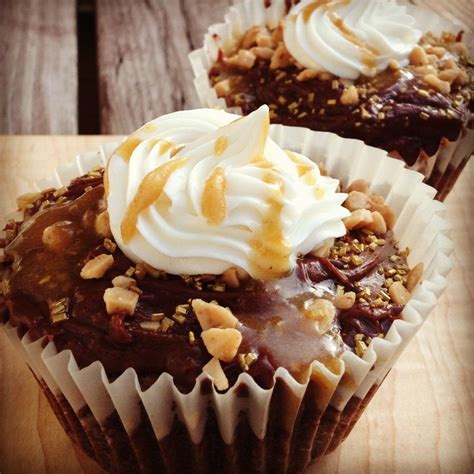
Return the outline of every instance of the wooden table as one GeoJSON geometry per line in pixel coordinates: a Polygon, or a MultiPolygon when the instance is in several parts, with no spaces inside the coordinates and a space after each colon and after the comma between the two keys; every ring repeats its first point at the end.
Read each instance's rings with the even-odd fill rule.
{"type": "MultiPolygon", "coordinates": [[[[0,16],[0,134],[92,134],[97,133],[126,134],[159,115],[177,110],[196,107],[198,103],[192,82],[193,77],[187,56],[189,52],[201,46],[204,33],[211,24],[221,22],[232,0],[40,0],[2,0],[0,16]]],[[[466,30],[472,29],[474,6],[473,0],[411,0],[416,4],[427,6],[457,23],[466,30]]]]}
{"type": "MultiPolygon", "coordinates": [[[[474,470],[474,418],[472,394],[474,390],[472,311],[473,297],[471,285],[474,278],[472,263],[472,204],[474,197],[474,162],[471,161],[446,202],[453,229],[455,267],[449,278],[449,287],[426,323],[392,371],[345,443],[335,452],[317,464],[309,473],[410,472],[445,472],[468,473],[474,470]]],[[[81,455],[76,457],[72,444],[65,435],[24,363],[17,358],[5,337],[0,331],[0,470],[1,474],[78,473],[92,474],[100,472],[93,462],[81,455]]],[[[35,180],[48,175],[55,166],[72,159],[75,154],[96,148],[99,143],[116,139],[116,137],[85,136],[77,137],[27,137],[0,137],[0,164],[3,179],[0,189],[0,217],[12,209],[17,195],[28,191],[35,180]]]]}

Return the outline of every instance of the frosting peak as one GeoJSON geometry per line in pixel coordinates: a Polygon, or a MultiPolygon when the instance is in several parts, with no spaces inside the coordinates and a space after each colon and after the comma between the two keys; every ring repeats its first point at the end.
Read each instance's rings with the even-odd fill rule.
{"type": "Polygon", "coordinates": [[[163,116],[149,123],[127,138],[110,159],[107,171],[108,193],[107,197],[112,233],[123,252],[135,262],[143,261],[156,268],[174,274],[219,274],[231,267],[242,268],[254,278],[273,279],[288,273],[295,265],[297,254],[306,253],[320,246],[325,240],[343,235],[346,230],[341,220],[349,214],[341,205],[347,195],[335,192],[339,181],[320,175],[317,165],[304,156],[282,150],[269,137],[269,112],[267,106],[263,106],[245,118],[221,111],[206,109],[178,112],[163,116]]]}
{"type": "Polygon", "coordinates": [[[373,76],[387,67],[390,58],[402,63],[407,61],[407,57],[421,37],[421,32],[414,27],[415,19],[407,13],[406,7],[399,5],[393,0],[304,0],[291,9],[284,25],[284,41],[288,50],[297,61],[308,68],[329,72],[341,78],[355,79],[361,75],[373,76]]]}

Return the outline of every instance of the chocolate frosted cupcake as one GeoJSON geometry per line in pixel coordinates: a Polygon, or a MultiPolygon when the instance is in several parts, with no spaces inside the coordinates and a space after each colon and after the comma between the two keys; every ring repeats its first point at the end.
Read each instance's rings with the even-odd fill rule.
{"type": "MultiPolygon", "coordinates": [[[[400,163],[361,144],[357,172],[343,156],[355,148],[336,136],[277,126],[270,131],[268,107],[264,106],[244,118],[210,109],[172,113],[146,124],[113,150],[104,171],[100,166],[60,187],[18,198],[22,218],[8,222],[1,250],[2,296],[0,301],[4,328],[14,345],[23,353],[69,437],[109,472],[301,472],[314,459],[334,449],[347,435],[401,351],[418,328],[444,286],[450,245],[439,228],[445,228],[427,188],[420,184],[419,175],[403,169],[400,163]],[[408,245],[413,245],[414,260],[410,263],[408,245]]],[[[94,152],[79,163],[82,170],[96,165],[101,156],[94,152]]]]}
{"type": "Polygon", "coordinates": [[[407,166],[424,174],[426,182],[438,189],[438,199],[444,199],[474,148],[473,132],[469,129],[473,104],[472,59],[463,40],[463,34],[433,18],[432,14],[424,18],[422,10],[381,0],[301,1],[288,10],[282,1],[262,2],[247,2],[234,8],[226,23],[212,28],[205,41],[205,48],[191,54],[201,101],[207,106],[217,105],[247,114],[264,104],[270,105],[272,122],[336,133],[343,137],[360,139],[403,160],[407,166]]]}

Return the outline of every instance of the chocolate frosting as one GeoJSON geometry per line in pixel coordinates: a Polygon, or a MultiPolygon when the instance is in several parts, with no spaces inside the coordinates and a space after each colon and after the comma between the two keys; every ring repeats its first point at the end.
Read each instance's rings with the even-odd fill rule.
{"type": "MultiPolygon", "coordinates": [[[[239,329],[244,337],[239,352],[256,354],[258,359],[249,366],[248,373],[264,388],[272,387],[274,371],[280,366],[285,367],[298,379],[303,379],[312,361],[319,360],[328,363],[338,357],[344,348],[354,349],[356,335],[366,338],[386,334],[393,320],[401,317],[402,305],[389,304],[379,308],[370,304],[378,291],[383,289],[384,271],[394,268],[395,264],[389,257],[396,255],[397,265],[406,264],[389,231],[375,250],[366,249],[359,254],[361,261],[359,265],[346,264],[339,260],[307,256],[299,258],[296,269],[284,279],[270,281],[246,280],[238,289],[222,288],[204,280],[198,286],[191,284],[188,277],[168,275],[158,278],[147,275],[135,276],[141,294],[133,316],[107,314],[103,298],[104,291],[112,286],[111,280],[135,265],[117,248],[113,253],[114,265],[101,279],[85,280],[80,277],[80,270],[86,261],[97,255],[110,252],[110,246],[90,228],[89,220],[104,208],[102,178],[86,176],[74,181],[57,202],[54,191],[47,191],[28,209],[24,223],[12,223],[7,226],[11,242],[3,241],[9,261],[3,264],[2,272],[8,283],[9,289],[3,299],[6,320],[23,332],[28,330],[34,339],[46,336],[54,341],[59,351],[70,348],[81,368],[98,360],[102,362],[110,378],[116,378],[129,367],[136,369],[143,387],[149,386],[163,372],[171,373],[178,388],[184,392],[191,390],[203,367],[211,358],[200,337],[201,328],[190,306],[186,307],[183,321],[174,323],[166,332],[145,329],[139,324],[151,320],[152,314],[163,313],[171,319],[177,306],[198,298],[229,307],[242,324],[239,329]],[[360,291],[367,287],[372,296],[357,300],[351,309],[337,312],[335,324],[330,333],[323,336],[317,333],[312,322],[304,317],[299,309],[301,301],[316,295],[334,294],[338,285],[349,291],[360,291]],[[51,251],[41,242],[44,228],[59,221],[70,237],[68,245],[60,251],[51,251]],[[66,298],[66,318],[55,323],[50,314],[51,303],[66,298]],[[195,341],[189,339],[190,330],[195,336],[195,341]]],[[[230,383],[234,383],[243,369],[237,359],[222,365],[230,383]]],[[[355,231],[338,240],[351,244],[356,238],[361,243],[368,235],[355,231]]]]}

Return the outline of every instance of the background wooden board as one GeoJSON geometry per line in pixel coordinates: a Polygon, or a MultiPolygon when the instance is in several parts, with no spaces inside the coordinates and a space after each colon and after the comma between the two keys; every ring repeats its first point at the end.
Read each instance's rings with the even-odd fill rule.
{"type": "MultiPolygon", "coordinates": [[[[427,322],[399,360],[346,442],[335,452],[310,469],[309,473],[416,472],[445,472],[468,473],[474,470],[474,429],[473,396],[474,391],[472,306],[474,297],[471,283],[474,278],[472,263],[472,203],[474,196],[474,162],[471,161],[446,202],[448,215],[453,225],[454,254],[455,266],[449,277],[449,286],[427,322]]],[[[0,473],[5,474],[99,473],[98,468],[83,456],[76,457],[74,450],[22,361],[17,358],[2,332],[0,338],[0,473]]],[[[10,210],[16,195],[29,190],[34,181],[48,174],[57,165],[68,161],[77,153],[92,149],[105,140],[112,140],[116,137],[0,137],[0,160],[6,186],[0,187],[0,217],[10,210]],[[30,166],[33,158],[37,166],[30,166]]]]}
{"type": "Polygon", "coordinates": [[[77,134],[77,53],[75,0],[1,0],[0,5],[0,133],[7,134],[11,133],[62,134],[77,134]]]}
{"type": "MultiPolygon", "coordinates": [[[[202,39],[209,25],[222,21],[230,5],[240,0],[13,0],[2,0],[0,10],[0,134],[40,134],[107,133],[129,133],[143,123],[164,113],[199,106],[192,80],[192,72],[187,56],[189,52],[202,46],[202,39]]],[[[474,16],[474,2],[470,0],[412,0],[413,2],[430,8],[461,25],[465,30],[471,30],[474,16]]]]}

